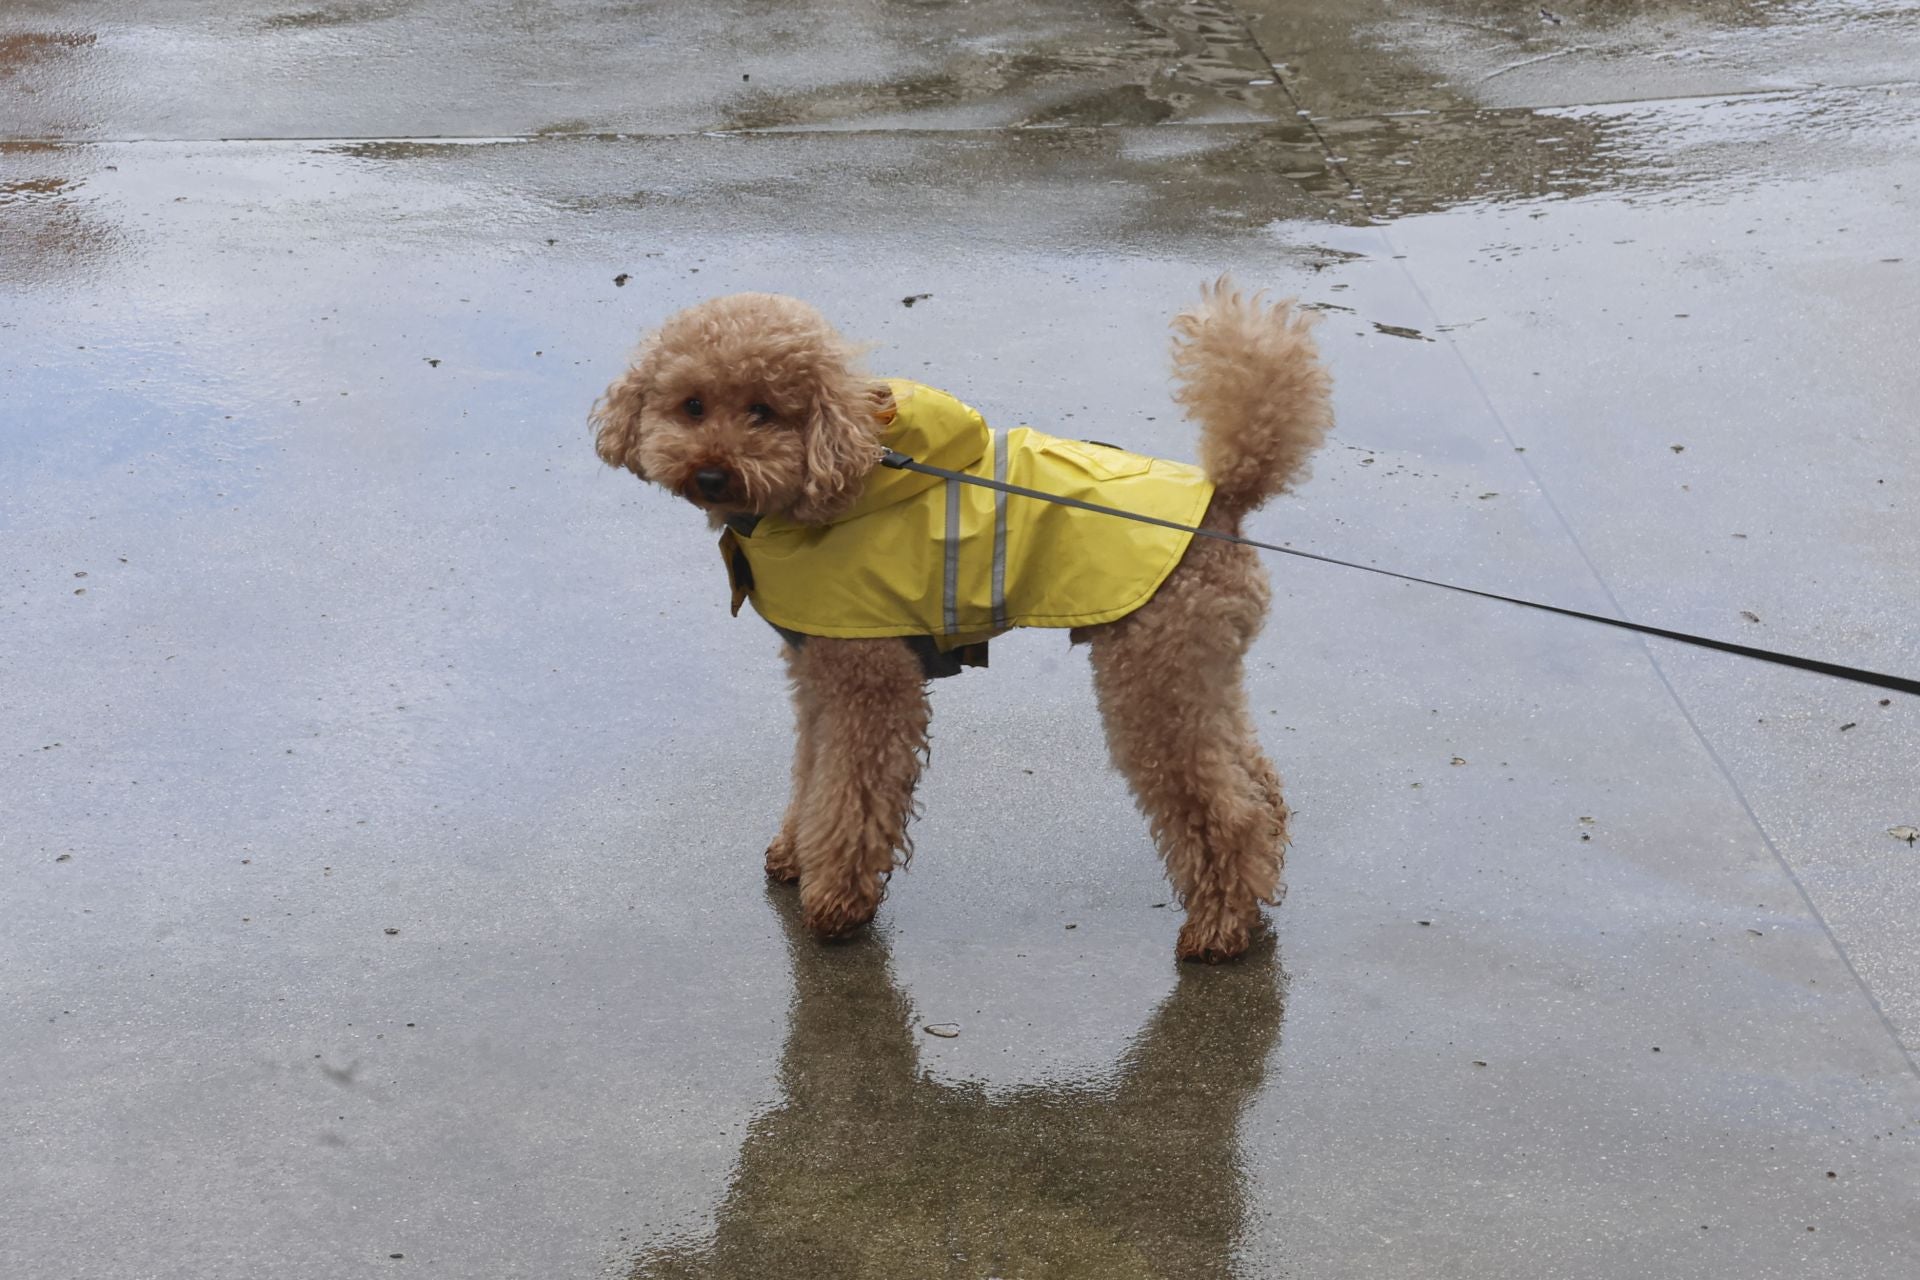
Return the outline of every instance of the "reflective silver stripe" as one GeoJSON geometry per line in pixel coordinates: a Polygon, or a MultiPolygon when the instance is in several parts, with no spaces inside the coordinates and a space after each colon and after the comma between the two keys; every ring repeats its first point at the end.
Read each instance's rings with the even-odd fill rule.
{"type": "Polygon", "coordinates": [[[944,548],[945,589],[944,610],[944,630],[947,635],[958,634],[957,599],[959,584],[960,520],[961,486],[946,480],[946,518],[944,548]]]}
{"type": "MultiPolygon", "coordinates": [[[[992,625],[997,630],[1006,628],[1006,603],[1005,582],[1007,547],[1007,492],[997,489],[994,494],[995,510],[991,588],[992,594],[992,625]]],[[[1007,434],[1003,431],[994,432],[994,480],[1005,484],[1008,464],[1007,434]]]]}

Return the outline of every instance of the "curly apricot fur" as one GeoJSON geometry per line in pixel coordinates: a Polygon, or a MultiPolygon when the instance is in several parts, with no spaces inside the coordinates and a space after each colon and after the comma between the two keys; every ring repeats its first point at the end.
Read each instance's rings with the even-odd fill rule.
{"type": "MultiPolygon", "coordinates": [[[[1215,962],[1243,953],[1261,926],[1261,906],[1278,902],[1289,814],[1274,767],[1262,753],[1245,700],[1241,665],[1268,612],[1269,590],[1262,565],[1249,547],[1197,538],[1151,601],[1119,621],[1072,633],[1088,644],[1112,761],[1127,779],[1186,912],[1176,951],[1180,957],[1215,962]]],[[[597,450],[605,461],[679,494],[719,519],[734,513],[782,514],[805,523],[829,522],[853,504],[879,457],[878,439],[893,407],[885,385],[859,370],[856,351],[812,306],[772,294],[740,294],[711,300],[674,315],[652,334],[592,411],[597,450]]],[[[880,906],[891,871],[909,856],[913,795],[927,752],[930,709],[920,663],[905,641],[812,638],[787,654],[798,722],[792,800],[765,862],[770,878],[798,881],[803,919],[820,936],[839,936],[863,926],[880,906]]],[[[1200,427],[1199,456],[1216,488],[1207,527],[1237,532],[1241,517],[1297,481],[1331,425],[1330,382],[1311,337],[1309,319],[1291,306],[1241,294],[1224,278],[1204,288],[1200,305],[1174,320],[1176,398],[1200,427]]]]}

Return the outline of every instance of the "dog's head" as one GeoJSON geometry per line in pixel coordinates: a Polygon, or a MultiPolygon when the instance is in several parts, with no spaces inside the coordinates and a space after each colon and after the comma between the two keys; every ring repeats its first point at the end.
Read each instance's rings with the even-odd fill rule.
{"type": "Polygon", "coordinates": [[[804,523],[828,522],[851,505],[878,456],[887,389],[857,370],[854,350],[815,309],[794,299],[768,294],[737,294],[713,299],[675,314],[645,340],[631,365],[593,408],[597,452],[609,465],[625,468],[719,517],[740,513],[784,515],[804,523]]]}

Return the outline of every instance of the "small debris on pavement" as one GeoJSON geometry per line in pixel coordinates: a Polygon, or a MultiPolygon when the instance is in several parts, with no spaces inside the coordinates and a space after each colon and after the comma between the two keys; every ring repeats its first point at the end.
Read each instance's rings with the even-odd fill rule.
{"type": "Polygon", "coordinates": [[[386,927],[383,932],[389,936],[393,936],[399,934],[400,930],[396,927],[386,927]]]}
{"type": "Polygon", "coordinates": [[[1451,765],[1456,766],[1463,766],[1467,764],[1467,759],[1457,756],[1451,757],[1451,765]]]}
{"type": "Polygon", "coordinates": [[[1760,617],[1754,612],[1746,610],[1741,610],[1741,616],[1749,622],[1757,624],[1761,621],[1760,617]]]}
{"type": "Polygon", "coordinates": [[[1888,834],[1911,845],[1920,840],[1920,830],[1912,826],[1903,825],[1890,828],[1888,834]]]}
{"type": "Polygon", "coordinates": [[[1843,732],[1853,729],[1857,727],[1857,722],[1850,722],[1840,725],[1840,731],[1843,732]]]}
{"type": "Polygon", "coordinates": [[[921,293],[903,297],[901,301],[903,306],[911,308],[918,302],[926,300],[930,300],[933,295],[930,293],[921,293]]]}
{"type": "Polygon", "coordinates": [[[631,277],[628,273],[623,273],[616,275],[613,279],[613,283],[618,287],[623,287],[631,277]]]}
{"type": "Polygon", "coordinates": [[[72,860],[72,855],[69,853],[62,853],[55,858],[54,861],[59,862],[64,862],[72,860]]]}
{"type": "Polygon", "coordinates": [[[926,1033],[941,1038],[957,1038],[960,1033],[960,1025],[956,1023],[941,1023],[939,1024],[928,1024],[923,1028],[926,1033]]]}

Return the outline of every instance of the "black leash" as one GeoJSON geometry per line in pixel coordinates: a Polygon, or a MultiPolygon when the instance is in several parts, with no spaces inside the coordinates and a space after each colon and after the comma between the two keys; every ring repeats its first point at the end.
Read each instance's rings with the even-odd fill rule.
{"type": "Polygon", "coordinates": [[[1213,530],[1206,529],[925,464],[890,449],[881,458],[882,465],[992,489],[1014,495],[1168,528],[1228,543],[1233,543],[1534,609],[1713,650],[1804,670],[1920,697],[1920,680],[1868,671],[1859,668],[1645,625],[1572,609],[1428,579],[1213,530]]]}

